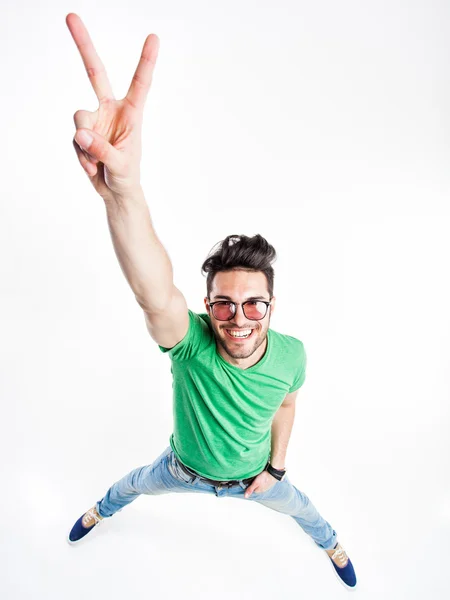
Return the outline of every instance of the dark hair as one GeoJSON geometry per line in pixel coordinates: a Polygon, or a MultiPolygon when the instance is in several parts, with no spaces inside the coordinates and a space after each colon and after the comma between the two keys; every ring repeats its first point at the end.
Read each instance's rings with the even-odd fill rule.
{"type": "Polygon", "coordinates": [[[234,270],[261,271],[265,274],[267,280],[269,296],[273,297],[274,274],[274,270],[270,263],[276,260],[276,250],[259,233],[251,237],[244,235],[230,235],[213,247],[203,264],[201,269],[203,273],[207,273],[207,296],[209,297],[211,292],[214,276],[219,272],[234,270]]]}

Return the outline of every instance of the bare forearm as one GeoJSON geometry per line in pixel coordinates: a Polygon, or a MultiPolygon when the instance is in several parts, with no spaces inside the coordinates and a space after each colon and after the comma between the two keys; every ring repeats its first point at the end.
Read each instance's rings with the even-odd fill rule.
{"type": "Polygon", "coordinates": [[[159,240],[154,230],[149,210],[142,189],[140,188],[125,198],[112,198],[105,203],[109,228],[114,248],[122,270],[135,295],[136,299],[142,308],[148,313],[157,312],[165,307],[173,291],[173,270],[170,258],[159,240]]]}
{"type": "Polygon", "coordinates": [[[280,406],[272,421],[271,432],[271,456],[270,460],[271,464],[274,468],[282,469],[285,468],[285,462],[288,444],[294,422],[295,412],[295,404],[287,406],[280,406]]]}

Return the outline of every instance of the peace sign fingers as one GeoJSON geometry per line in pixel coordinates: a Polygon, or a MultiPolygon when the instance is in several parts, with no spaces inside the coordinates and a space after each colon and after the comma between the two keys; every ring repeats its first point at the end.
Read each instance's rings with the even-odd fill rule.
{"type": "Polygon", "coordinates": [[[87,30],[79,16],[74,13],[69,13],[66,18],[66,23],[81,55],[85,67],[93,88],[100,103],[108,99],[114,99],[114,97],[109,80],[108,80],[104,66],[97,53],[87,30]]]}
{"type": "Polygon", "coordinates": [[[151,85],[153,73],[157,58],[159,49],[159,37],[155,34],[150,34],[145,40],[141,56],[126,97],[125,99],[136,109],[141,112],[143,109],[146,98],[151,85]]]}

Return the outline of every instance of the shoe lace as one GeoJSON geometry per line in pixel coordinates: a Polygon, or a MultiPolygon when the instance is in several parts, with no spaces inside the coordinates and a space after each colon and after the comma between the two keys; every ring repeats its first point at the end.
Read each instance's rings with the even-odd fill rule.
{"type": "Polygon", "coordinates": [[[85,514],[85,521],[87,516],[88,518],[89,516],[89,520],[94,519],[95,523],[95,525],[101,523],[102,519],[101,520],[93,509],[89,509],[85,514]]]}
{"type": "Polygon", "coordinates": [[[343,565],[347,559],[348,558],[345,551],[342,547],[340,547],[332,554],[331,558],[334,560],[336,559],[343,565]]]}

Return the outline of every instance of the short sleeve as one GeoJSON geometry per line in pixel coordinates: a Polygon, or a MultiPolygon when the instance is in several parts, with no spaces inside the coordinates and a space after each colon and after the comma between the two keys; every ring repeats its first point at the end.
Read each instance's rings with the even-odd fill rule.
{"type": "Polygon", "coordinates": [[[297,366],[296,375],[294,381],[288,392],[291,393],[299,389],[303,384],[305,380],[307,359],[306,354],[303,343],[300,341],[299,351],[296,358],[296,368],[297,366]]]}
{"type": "Polygon", "coordinates": [[[215,344],[214,335],[207,322],[202,316],[207,317],[206,312],[204,315],[198,314],[188,309],[189,319],[189,325],[187,333],[183,339],[170,349],[159,345],[159,349],[164,353],[168,353],[172,360],[187,360],[198,354],[207,348],[212,344],[215,344]]]}

